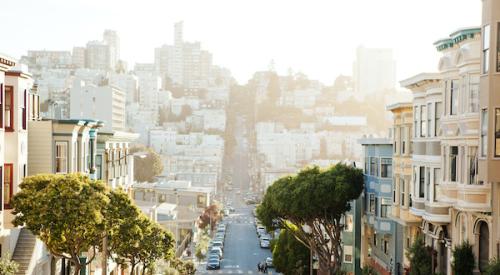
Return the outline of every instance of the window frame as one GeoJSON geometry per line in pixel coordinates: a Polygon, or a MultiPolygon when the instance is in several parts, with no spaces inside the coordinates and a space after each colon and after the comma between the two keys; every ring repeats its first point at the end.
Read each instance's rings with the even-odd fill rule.
{"type": "Polygon", "coordinates": [[[13,132],[14,130],[14,121],[15,123],[14,114],[14,88],[15,87],[6,85],[4,88],[4,107],[3,105],[4,111],[4,128],[6,132],[13,132]],[[10,98],[9,107],[10,105],[9,114],[9,118],[10,118],[9,122],[9,126],[7,127],[5,120],[5,114],[7,111],[6,109],[7,105],[5,101],[7,98],[7,93],[10,93],[10,98]]]}
{"type": "Polygon", "coordinates": [[[459,154],[459,147],[457,146],[450,146],[449,149],[448,162],[449,160],[449,181],[452,182],[457,182],[458,180],[458,164],[459,158],[458,160],[459,154]],[[452,151],[455,151],[452,149],[456,149],[456,154],[452,151]]]}
{"type": "Polygon", "coordinates": [[[69,154],[69,145],[68,141],[55,140],[54,145],[54,173],[57,174],[67,174],[69,170],[68,168],[69,154]],[[65,171],[58,171],[58,162],[60,158],[64,158],[65,162],[65,171]],[[61,155],[62,156],[58,156],[58,146],[63,144],[66,148],[65,149],[65,156],[61,155]]]}
{"type": "Polygon", "coordinates": [[[481,111],[480,122],[480,154],[483,158],[487,157],[488,147],[488,109],[484,107],[481,111]]]}
{"type": "Polygon", "coordinates": [[[491,27],[488,23],[482,27],[482,31],[483,31],[481,36],[482,38],[482,62],[483,62],[482,66],[482,70],[483,74],[487,74],[489,72],[490,66],[489,62],[490,50],[491,31],[491,27]]]}
{"type": "Polygon", "coordinates": [[[418,184],[419,189],[418,196],[420,198],[425,198],[425,166],[419,166],[418,168],[419,176],[418,180],[419,186],[418,184]]]}
{"type": "Polygon", "coordinates": [[[450,82],[450,109],[449,116],[454,116],[458,115],[459,111],[459,98],[460,88],[460,84],[458,79],[452,79],[450,82]]]}
{"type": "Polygon", "coordinates": [[[22,129],[25,130],[27,129],[27,99],[28,101],[27,94],[27,89],[24,89],[23,95],[23,99],[22,116],[22,129]]]}
{"type": "Polygon", "coordinates": [[[498,108],[495,108],[495,112],[494,139],[494,156],[495,158],[499,158],[500,156],[500,108],[496,107],[498,108]]]}
{"type": "Polygon", "coordinates": [[[12,209],[10,202],[11,202],[13,195],[13,186],[14,188],[13,180],[13,176],[14,170],[13,163],[4,163],[3,179],[2,191],[3,195],[3,205],[4,209],[12,209]],[[10,185],[9,186],[9,190],[8,194],[9,198],[9,203],[6,203],[6,197],[5,199],[6,194],[5,190],[6,184],[10,185]],[[9,175],[9,182],[7,184],[6,182],[7,175],[9,175]],[[10,173],[6,173],[8,169],[10,173]]]}
{"type": "Polygon", "coordinates": [[[380,177],[383,178],[391,178],[393,173],[392,168],[392,158],[380,158],[380,177]],[[385,177],[384,174],[384,166],[386,170],[385,173],[385,177]],[[386,162],[388,163],[384,163],[384,161],[386,162]]]}
{"type": "Polygon", "coordinates": [[[441,120],[443,108],[443,103],[439,101],[436,101],[434,105],[434,136],[437,137],[440,135],[441,127],[441,120]],[[440,107],[441,110],[440,111],[438,107],[440,107]]]}
{"type": "Polygon", "coordinates": [[[426,106],[425,104],[420,106],[420,137],[427,137],[428,133],[427,132],[427,104],[426,106]],[[425,118],[424,116],[425,114],[425,118]]]}

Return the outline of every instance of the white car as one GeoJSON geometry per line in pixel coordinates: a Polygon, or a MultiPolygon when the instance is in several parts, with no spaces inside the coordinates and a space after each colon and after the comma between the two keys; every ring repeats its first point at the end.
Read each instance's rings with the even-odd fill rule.
{"type": "Polygon", "coordinates": [[[267,257],[265,262],[266,262],[267,267],[273,267],[273,258],[271,257],[267,257]]]}
{"type": "Polygon", "coordinates": [[[261,240],[260,243],[260,247],[263,248],[270,248],[270,244],[269,240],[261,240]]]}

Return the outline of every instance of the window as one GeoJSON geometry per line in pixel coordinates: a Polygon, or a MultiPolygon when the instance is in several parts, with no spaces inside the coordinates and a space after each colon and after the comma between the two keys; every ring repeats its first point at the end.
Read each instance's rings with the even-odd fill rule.
{"type": "Polygon", "coordinates": [[[381,177],[383,178],[387,178],[392,177],[392,159],[390,158],[382,158],[381,161],[381,177]]]}
{"type": "Polygon", "coordinates": [[[497,23],[497,54],[497,72],[500,72],[500,23],[497,23]]]}
{"type": "Polygon", "coordinates": [[[426,123],[427,121],[426,115],[427,116],[426,106],[424,105],[421,106],[420,115],[420,137],[426,137],[427,133],[426,123]]]}
{"type": "Polygon", "coordinates": [[[495,157],[500,157],[500,108],[496,108],[495,111],[495,152],[495,157]]]}
{"type": "Polygon", "coordinates": [[[442,102],[436,102],[435,105],[435,121],[434,130],[434,134],[436,137],[440,135],[441,127],[440,120],[442,115],[443,109],[442,111],[443,106],[442,102]]]}
{"type": "Polygon", "coordinates": [[[373,235],[373,246],[376,247],[377,247],[377,235],[375,232],[373,235]]]}
{"type": "Polygon", "coordinates": [[[26,130],[27,116],[27,91],[25,88],[23,95],[23,99],[22,116],[22,129],[25,130],[26,130]]]}
{"type": "Polygon", "coordinates": [[[478,168],[478,164],[477,147],[470,147],[469,158],[469,171],[468,184],[476,184],[477,182],[478,168]]]}
{"type": "Polygon", "coordinates": [[[365,157],[365,169],[364,167],[365,171],[364,170],[365,174],[369,174],[369,169],[370,161],[369,157],[365,157]]]}
{"type": "Polygon", "coordinates": [[[401,129],[402,140],[401,143],[401,154],[404,155],[406,154],[406,147],[408,136],[407,129],[408,128],[404,127],[402,128],[401,129]]]}
{"type": "Polygon", "coordinates": [[[383,252],[387,255],[388,255],[389,249],[388,250],[389,244],[389,243],[387,239],[384,239],[383,242],[383,252]]]}
{"type": "Polygon", "coordinates": [[[68,172],[67,167],[67,161],[68,153],[67,146],[68,148],[68,143],[64,141],[56,141],[56,145],[55,164],[55,173],[66,173],[68,172]]]}
{"type": "Polygon", "coordinates": [[[369,194],[369,212],[371,213],[375,213],[375,207],[376,209],[375,200],[375,195],[373,194],[369,194]]]}
{"type": "Polygon", "coordinates": [[[388,213],[390,209],[390,205],[388,201],[384,199],[382,199],[380,211],[380,217],[383,218],[388,218],[388,213]]]}
{"type": "Polygon", "coordinates": [[[400,189],[400,204],[403,208],[405,205],[405,183],[404,179],[400,179],[399,181],[400,189]]]}
{"type": "Polygon", "coordinates": [[[479,76],[475,75],[470,75],[469,78],[469,112],[474,113],[480,112],[479,111],[479,76]]]}
{"type": "Polygon", "coordinates": [[[379,177],[378,168],[379,162],[377,157],[371,157],[370,160],[370,175],[379,177]]]}
{"type": "Polygon", "coordinates": [[[396,204],[397,193],[396,190],[397,192],[397,188],[396,184],[397,182],[396,179],[398,178],[394,177],[393,180],[393,203],[396,204]]]}
{"type": "Polygon", "coordinates": [[[482,48],[483,46],[483,68],[483,73],[488,73],[489,69],[489,60],[490,40],[490,25],[485,25],[483,29],[483,33],[482,35],[483,41],[482,40],[483,43],[482,48]]]}
{"type": "Polygon", "coordinates": [[[349,214],[345,216],[345,231],[347,231],[351,232],[353,229],[353,216],[349,214]]]}
{"type": "Polygon", "coordinates": [[[425,184],[425,167],[421,166],[420,168],[419,166],[419,198],[424,198],[425,184]]]}
{"type": "Polygon", "coordinates": [[[4,183],[3,193],[4,197],[3,196],[4,204],[4,209],[10,209],[11,207],[10,203],[13,195],[13,164],[5,164],[4,183]]]}
{"type": "Polygon", "coordinates": [[[449,157],[450,163],[450,181],[455,182],[457,181],[457,165],[458,147],[456,146],[451,146],[450,149],[450,153],[449,157]]]}
{"type": "Polygon", "coordinates": [[[450,115],[457,115],[458,113],[458,106],[459,86],[459,81],[457,80],[453,80],[451,81],[450,94],[450,115]]]}
{"type": "Polygon", "coordinates": [[[97,179],[101,180],[102,178],[102,155],[96,155],[96,173],[97,179]]]}
{"type": "Polygon", "coordinates": [[[344,251],[344,262],[347,263],[352,263],[352,246],[344,246],[343,253],[344,251]]]}
{"type": "Polygon", "coordinates": [[[12,131],[14,130],[13,125],[14,127],[13,121],[14,123],[14,115],[13,102],[14,98],[13,93],[13,87],[11,86],[5,86],[5,95],[4,118],[5,130],[8,131],[12,131]]]}
{"type": "Polygon", "coordinates": [[[414,106],[414,137],[419,137],[418,128],[419,130],[418,123],[418,115],[419,113],[418,106],[414,106]]]}
{"type": "Polygon", "coordinates": [[[481,134],[480,138],[481,154],[482,157],[486,157],[487,153],[487,143],[488,123],[488,114],[487,109],[483,109],[481,112],[481,134]]]}
{"type": "Polygon", "coordinates": [[[431,180],[430,173],[430,168],[427,167],[426,170],[426,200],[429,201],[430,201],[430,178],[431,180]]]}
{"type": "Polygon", "coordinates": [[[439,168],[434,168],[434,173],[433,184],[434,188],[432,189],[434,190],[433,201],[436,201],[437,196],[437,192],[436,191],[437,187],[440,183],[441,177],[441,169],[439,168]]]}
{"type": "MultiPolygon", "coordinates": [[[[432,119],[432,105],[433,104],[429,103],[427,105],[427,136],[431,137],[432,136],[431,131],[431,127],[432,127],[431,123],[432,119]]],[[[435,137],[435,134],[434,135],[435,137]]]]}
{"type": "Polygon", "coordinates": [[[3,85],[4,84],[0,83],[0,128],[2,128],[4,127],[3,118],[3,112],[4,98],[4,94],[3,85]]]}

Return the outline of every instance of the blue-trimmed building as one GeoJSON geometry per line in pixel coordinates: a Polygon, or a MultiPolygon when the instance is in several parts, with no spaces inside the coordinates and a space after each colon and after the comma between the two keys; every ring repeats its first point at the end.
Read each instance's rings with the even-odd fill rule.
{"type": "Polygon", "coordinates": [[[399,267],[402,262],[403,249],[402,245],[403,241],[402,231],[398,229],[397,223],[390,219],[391,207],[393,200],[392,184],[393,184],[392,160],[393,150],[392,140],[385,138],[360,138],[359,143],[363,146],[364,162],[364,175],[365,185],[363,201],[364,206],[363,211],[361,235],[361,244],[362,266],[369,265],[376,269],[382,275],[387,274],[398,274],[399,267]]]}

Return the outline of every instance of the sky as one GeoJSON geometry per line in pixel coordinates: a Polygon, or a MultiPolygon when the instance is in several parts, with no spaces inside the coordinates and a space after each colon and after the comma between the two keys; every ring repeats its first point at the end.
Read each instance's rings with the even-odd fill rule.
{"type": "Polygon", "coordinates": [[[229,68],[237,80],[243,84],[258,70],[267,70],[272,59],[279,74],[286,74],[290,68],[295,72],[301,72],[328,85],[340,74],[351,75],[357,46],[393,48],[397,64],[397,79],[401,80],[422,72],[436,71],[439,55],[432,43],[460,28],[480,25],[481,0],[269,0],[63,0],[25,0],[5,1],[1,5],[3,26],[0,41],[0,52],[18,58],[26,54],[28,50],[71,50],[73,46],[84,46],[90,40],[101,40],[104,29],[117,30],[121,40],[121,58],[127,61],[131,69],[135,62],[153,62],[155,47],[173,43],[173,26],[176,21],[184,20],[184,41],[201,41],[202,48],[212,52],[214,64],[229,68]]]}

